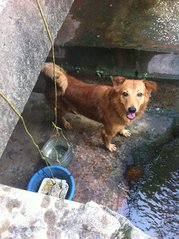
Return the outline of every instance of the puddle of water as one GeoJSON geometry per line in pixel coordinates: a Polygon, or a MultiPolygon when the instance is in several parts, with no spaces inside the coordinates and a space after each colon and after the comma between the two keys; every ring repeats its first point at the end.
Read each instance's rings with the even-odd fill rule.
{"type": "Polygon", "coordinates": [[[154,187],[150,184],[150,180],[144,181],[139,185],[134,187],[130,192],[129,198],[126,206],[122,209],[122,213],[130,220],[131,220],[133,224],[142,230],[147,234],[159,238],[164,239],[178,239],[177,235],[179,223],[178,208],[177,201],[179,201],[179,190],[175,187],[177,187],[177,180],[179,177],[179,171],[171,173],[171,176],[169,180],[166,180],[166,183],[162,185],[157,185],[154,187]],[[147,185],[144,184],[148,184],[148,189],[146,192],[142,187],[147,185]]]}
{"type": "Polygon", "coordinates": [[[179,209],[178,205],[179,199],[179,189],[178,185],[179,177],[179,139],[177,139],[164,146],[159,156],[145,168],[145,172],[143,177],[136,184],[132,186],[129,192],[128,199],[126,204],[120,211],[123,215],[127,217],[133,224],[142,230],[147,234],[151,236],[156,237],[159,239],[175,239],[179,238],[178,227],[179,229],[179,209]]]}

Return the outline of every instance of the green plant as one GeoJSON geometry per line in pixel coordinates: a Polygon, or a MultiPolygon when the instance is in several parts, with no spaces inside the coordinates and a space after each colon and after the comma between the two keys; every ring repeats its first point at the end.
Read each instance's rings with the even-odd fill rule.
{"type": "Polygon", "coordinates": [[[77,74],[79,74],[81,70],[81,68],[79,67],[75,67],[75,69],[74,69],[77,74]]]}
{"type": "Polygon", "coordinates": [[[104,71],[99,69],[96,70],[96,75],[101,78],[102,76],[103,78],[104,71]]]}
{"type": "Polygon", "coordinates": [[[148,72],[144,73],[144,79],[145,81],[148,77],[148,73],[146,73],[148,72]]]}

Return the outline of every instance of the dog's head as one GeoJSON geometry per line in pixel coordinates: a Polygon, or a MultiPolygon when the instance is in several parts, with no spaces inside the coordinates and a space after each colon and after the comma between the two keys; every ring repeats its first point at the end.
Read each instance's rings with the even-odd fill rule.
{"type": "Polygon", "coordinates": [[[135,119],[138,116],[142,114],[145,110],[149,101],[150,96],[152,91],[156,91],[157,85],[155,82],[146,80],[129,80],[123,77],[114,77],[113,79],[113,83],[115,95],[115,97],[118,103],[123,106],[123,117],[125,117],[131,120],[135,119]]]}

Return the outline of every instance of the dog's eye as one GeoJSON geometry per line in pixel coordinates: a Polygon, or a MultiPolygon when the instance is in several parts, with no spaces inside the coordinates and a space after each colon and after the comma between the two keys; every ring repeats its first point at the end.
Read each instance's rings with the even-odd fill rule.
{"type": "Polygon", "coordinates": [[[126,96],[127,98],[128,94],[127,92],[123,92],[122,94],[125,98],[126,96]]]}
{"type": "Polygon", "coordinates": [[[137,92],[137,96],[140,97],[143,95],[140,91],[138,94],[137,92]]]}

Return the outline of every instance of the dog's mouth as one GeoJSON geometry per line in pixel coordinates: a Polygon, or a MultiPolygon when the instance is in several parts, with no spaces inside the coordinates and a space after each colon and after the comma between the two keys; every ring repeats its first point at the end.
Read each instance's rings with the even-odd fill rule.
{"type": "Polygon", "coordinates": [[[134,113],[128,113],[127,116],[128,119],[133,120],[136,116],[136,114],[134,113]]]}

